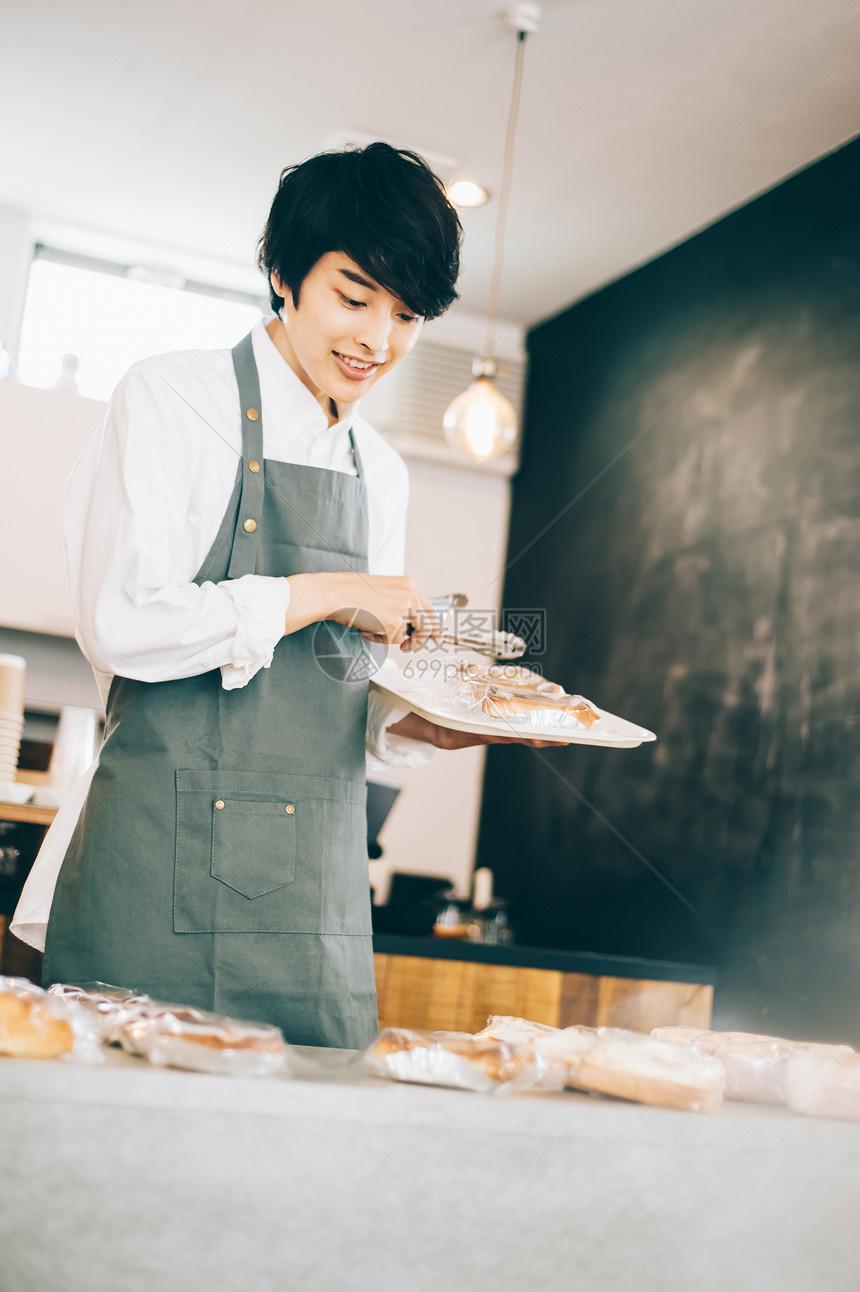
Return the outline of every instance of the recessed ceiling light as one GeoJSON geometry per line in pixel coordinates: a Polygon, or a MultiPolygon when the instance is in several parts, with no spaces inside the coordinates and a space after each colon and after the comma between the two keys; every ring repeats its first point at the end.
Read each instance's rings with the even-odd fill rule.
{"type": "Polygon", "coordinates": [[[467,180],[458,180],[449,185],[446,190],[448,198],[454,206],[468,208],[483,206],[489,199],[489,192],[477,183],[467,180]]]}

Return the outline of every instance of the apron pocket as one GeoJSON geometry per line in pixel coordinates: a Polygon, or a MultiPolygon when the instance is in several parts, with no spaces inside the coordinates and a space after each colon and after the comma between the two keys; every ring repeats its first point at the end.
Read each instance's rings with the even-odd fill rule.
{"type": "Polygon", "coordinates": [[[370,934],[370,914],[364,783],[334,778],[252,771],[183,769],[176,771],[176,828],[174,874],[173,928],[176,933],[231,933],[370,934]]]}
{"type": "Polygon", "coordinates": [[[275,802],[219,798],[213,803],[210,872],[212,877],[248,899],[255,899],[283,888],[294,881],[296,862],[296,807],[292,801],[275,802]]]}

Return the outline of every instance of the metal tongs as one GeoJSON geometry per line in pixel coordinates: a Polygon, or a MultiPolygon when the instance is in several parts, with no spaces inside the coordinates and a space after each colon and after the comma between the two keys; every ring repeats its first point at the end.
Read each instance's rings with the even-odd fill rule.
{"type": "Polygon", "coordinates": [[[449,628],[449,616],[452,611],[463,609],[468,606],[468,597],[460,592],[432,599],[430,604],[439,622],[442,645],[464,649],[495,659],[517,659],[525,653],[527,645],[523,639],[510,632],[499,630],[484,632],[461,631],[455,619],[449,628]]]}

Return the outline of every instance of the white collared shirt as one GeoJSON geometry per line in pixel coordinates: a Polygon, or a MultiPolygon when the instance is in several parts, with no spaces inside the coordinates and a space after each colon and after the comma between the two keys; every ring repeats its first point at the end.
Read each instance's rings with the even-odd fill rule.
{"type": "MultiPolygon", "coordinates": [[[[65,486],[64,533],[77,641],[93,668],[105,703],[114,674],[151,683],[189,677],[220,668],[224,689],[243,687],[260,669],[269,667],[284,630],[290,591],[288,578],[249,575],[215,584],[192,582],[210,550],[230,500],[243,445],[238,390],[230,349],[171,353],[146,359],[133,366],[112,395],[104,423],[80,456],[65,486]]],[[[402,574],[409,477],[403,460],[351,406],[334,426],[270,340],[264,319],[253,329],[252,342],[260,380],[264,458],[356,474],[348,431],[351,425],[361,459],[368,497],[370,574],[402,574]]],[[[94,773],[96,763],[74,787],[49,830],[21,898],[11,928],[24,940],[41,947],[56,878],[94,773]]],[[[388,735],[387,729],[408,711],[370,692],[367,738],[369,768],[421,765],[433,755],[429,745],[388,735]]]]}
{"type": "MultiPolygon", "coordinates": [[[[289,595],[288,579],[252,575],[199,586],[192,582],[211,548],[232,493],[243,445],[237,388],[230,350],[180,352],[148,358],[133,366],[114,392],[104,423],[77,462],[65,488],[64,531],[78,643],[94,667],[104,701],[114,674],[149,682],[184,678],[220,667],[225,689],[244,686],[261,667],[268,667],[283,630],[289,595]]],[[[349,436],[350,422],[364,467],[369,509],[369,571],[375,574],[402,574],[408,485],[407,469],[397,453],[354,411],[331,427],[321,407],[276,349],[262,320],[251,334],[260,380],[265,458],[355,474],[349,436]]]]}

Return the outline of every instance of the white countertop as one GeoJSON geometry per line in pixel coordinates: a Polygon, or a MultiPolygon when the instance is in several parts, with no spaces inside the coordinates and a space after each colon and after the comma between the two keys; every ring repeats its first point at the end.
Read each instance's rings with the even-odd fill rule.
{"type": "Polygon", "coordinates": [[[232,1079],[159,1069],[111,1049],[100,1066],[0,1059],[0,1292],[282,1292],[300,1286],[308,1292],[418,1292],[457,1289],[669,1292],[855,1291],[860,1285],[860,1246],[855,1231],[860,1199],[860,1125],[800,1118],[776,1109],[734,1103],[707,1117],[575,1094],[491,1096],[379,1081],[362,1074],[347,1051],[301,1050],[294,1079],[232,1079]]]}

